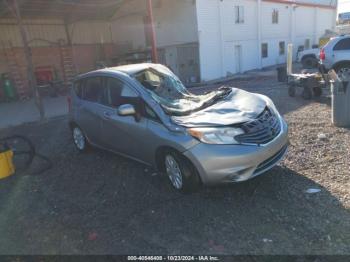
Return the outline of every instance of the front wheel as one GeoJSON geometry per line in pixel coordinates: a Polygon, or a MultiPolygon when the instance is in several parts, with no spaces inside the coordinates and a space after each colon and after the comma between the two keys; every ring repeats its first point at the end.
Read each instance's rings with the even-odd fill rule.
{"type": "Polygon", "coordinates": [[[163,162],[164,160],[164,169],[166,174],[169,179],[170,183],[175,190],[183,192],[192,192],[196,190],[200,185],[200,179],[194,167],[190,161],[186,158],[180,154],[174,151],[167,151],[164,155],[163,162]]]}

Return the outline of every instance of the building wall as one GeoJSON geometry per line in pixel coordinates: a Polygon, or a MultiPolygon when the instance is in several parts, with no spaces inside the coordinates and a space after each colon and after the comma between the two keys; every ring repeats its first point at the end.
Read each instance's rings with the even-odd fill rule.
{"type": "MultiPolygon", "coordinates": [[[[56,42],[60,39],[66,39],[66,36],[62,20],[55,19],[53,20],[38,19],[32,20],[25,19],[23,22],[27,31],[29,40],[33,40],[30,43],[31,46],[46,46],[50,45],[49,42],[56,42]]],[[[20,33],[18,27],[16,23],[13,19],[0,19],[0,47],[8,46],[10,41],[13,47],[22,47],[22,42],[20,33]]]]}
{"type": "MultiPolygon", "coordinates": [[[[50,46],[62,39],[66,41],[67,37],[63,21],[58,19],[30,19],[32,20],[24,19],[23,23],[27,32],[27,37],[30,42],[30,46],[34,47],[41,46],[50,46]]],[[[88,21],[71,24],[68,28],[73,44],[85,44],[108,43],[112,43],[111,26],[109,22],[88,21]]],[[[7,46],[10,41],[13,47],[22,47],[22,42],[20,33],[16,22],[12,19],[0,19],[0,44],[7,46]]]]}
{"type": "Polygon", "coordinates": [[[196,42],[198,41],[197,30],[197,24],[195,12],[195,1],[191,0],[174,1],[172,0],[163,0],[160,8],[155,8],[154,10],[155,21],[157,36],[157,43],[160,47],[164,46],[173,45],[180,45],[180,44],[196,42]]]}
{"type": "Polygon", "coordinates": [[[223,42],[222,33],[220,30],[220,11],[223,10],[219,8],[219,3],[216,1],[197,1],[196,5],[198,28],[199,44],[200,62],[200,66],[201,76],[202,80],[215,78],[223,73],[223,53],[222,46],[223,42]]]}
{"type": "MultiPolygon", "coordinates": [[[[109,22],[86,21],[73,24],[68,27],[72,42],[72,47],[73,65],[76,73],[83,73],[95,69],[96,61],[107,60],[118,53],[118,47],[113,44],[111,30],[109,22]]],[[[56,72],[59,79],[63,79],[62,61],[58,44],[61,39],[67,42],[67,37],[64,25],[62,20],[56,20],[33,19],[31,20],[23,20],[32,54],[34,68],[45,66],[49,66],[56,72]]],[[[27,74],[27,66],[25,58],[21,36],[18,27],[13,19],[0,19],[0,74],[11,71],[9,64],[9,59],[14,59],[17,70],[23,81],[24,87],[28,89],[27,74]],[[8,55],[14,53],[14,58],[8,55]]]]}
{"type": "Polygon", "coordinates": [[[112,38],[111,25],[109,22],[89,21],[83,21],[81,22],[75,23],[69,26],[69,31],[71,36],[71,40],[73,44],[99,44],[112,43],[112,38]]]}
{"type": "MultiPolygon", "coordinates": [[[[175,0],[163,0],[161,1],[154,1],[153,11],[155,22],[155,28],[157,36],[157,45],[160,47],[179,45],[198,41],[197,32],[197,25],[195,11],[195,1],[191,0],[173,1],[175,0]]],[[[115,15],[112,19],[111,27],[113,38],[113,42],[119,45],[124,45],[127,43],[132,50],[145,49],[147,46],[145,34],[144,18],[147,13],[146,6],[144,5],[145,1],[130,1],[124,5],[115,15]]]]}
{"type": "MultiPolygon", "coordinates": [[[[196,11],[198,26],[201,79],[204,81],[222,77],[232,74],[286,62],[287,44],[292,42],[294,46],[294,56],[296,55],[297,47],[305,44],[306,39],[310,39],[310,48],[313,44],[317,44],[319,39],[324,33],[326,29],[333,29],[335,25],[335,9],[297,5],[292,5],[289,0],[285,3],[281,3],[274,1],[262,1],[260,11],[261,19],[259,23],[258,4],[258,0],[197,0],[196,5],[196,11]],[[234,8],[237,4],[239,6],[244,6],[244,24],[235,24],[235,12],[234,8]],[[268,57],[264,58],[261,57],[261,43],[267,43],[268,47],[268,57]],[[278,9],[278,24],[272,24],[272,13],[274,9],[278,9]],[[280,55],[279,50],[279,42],[285,42],[285,54],[280,55]]],[[[296,2],[312,3],[312,1],[303,0],[296,2]]]]}
{"type": "MultiPolygon", "coordinates": [[[[183,0],[179,1],[171,0],[154,0],[153,11],[154,21],[157,38],[158,53],[160,62],[168,66],[185,82],[195,82],[199,80],[199,75],[198,38],[195,0],[183,0]]],[[[145,23],[148,12],[145,5],[146,1],[128,1],[118,10],[112,19],[111,24],[112,38],[114,43],[118,46],[122,47],[125,53],[150,49],[150,41],[146,41],[145,23]]]]}

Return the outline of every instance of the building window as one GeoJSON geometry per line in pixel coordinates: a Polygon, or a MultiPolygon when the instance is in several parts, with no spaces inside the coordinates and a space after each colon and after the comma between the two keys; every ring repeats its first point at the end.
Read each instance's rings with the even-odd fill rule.
{"type": "Polygon", "coordinates": [[[261,46],[262,58],[267,58],[268,56],[268,45],[267,43],[263,43],[261,46]]]}
{"type": "Polygon", "coordinates": [[[310,48],[310,39],[306,39],[305,41],[304,48],[305,50],[310,48]]]}
{"type": "Polygon", "coordinates": [[[272,23],[274,24],[278,24],[279,17],[279,13],[278,9],[273,9],[272,16],[272,23]]]}
{"type": "Polygon", "coordinates": [[[281,42],[279,42],[279,55],[285,55],[285,42],[283,41],[281,42]]]}
{"type": "Polygon", "coordinates": [[[235,6],[235,22],[236,24],[240,24],[244,23],[244,7],[242,6],[235,6]]]}

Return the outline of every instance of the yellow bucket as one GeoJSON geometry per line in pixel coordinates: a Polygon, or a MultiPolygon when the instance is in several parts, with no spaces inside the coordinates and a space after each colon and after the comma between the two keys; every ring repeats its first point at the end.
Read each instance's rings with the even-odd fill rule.
{"type": "Polygon", "coordinates": [[[14,167],[12,159],[13,159],[13,151],[11,150],[6,150],[1,152],[0,153],[0,179],[5,178],[15,173],[15,167],[14,167]]]}

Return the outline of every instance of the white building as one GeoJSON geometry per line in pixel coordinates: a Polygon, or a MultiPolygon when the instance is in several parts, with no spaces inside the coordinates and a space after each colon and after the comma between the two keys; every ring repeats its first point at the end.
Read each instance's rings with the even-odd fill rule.
{"type": "MultiPolygon", "coordinates": [[[[295,53],[298,46],[312,47],[324,33],[326,29],[334,30],[336,18],[336,0],[326,0],[174,0],[152,0],[160,62],[169,66],[185,82],[206,81],[237,73],[285,62],[288,43],[293,43],[295,53]]],[[[44,4],[41,0],[23,1],[24,23],[32,51],[35,67],[51,66],[63,76],[62,61],[58,43],[70,43],[71,61],[76,73],[81,73],[94,69],[99,60],[111,65],[144,61],[149,59],[150,41],[148,13],[145,0],[105,0],[98,3],[99,11],[91,8],[93,0],[67,1],[61,2],[56,6],[50,6],[45,12],[41,12],[39,7],[44,4]],[[83,17],[76,17],[83,8],[90,8],[83,17]],[[26,8],[26,4],[32,5],[39,9],[33,16],[30,6],[26,8]],[[67,22],[65,11],[70,9],[70,18],[67,22]],[[73,8],[77,3],[81,8],[73,8]],[[56,15],[60,9],[61,17],[56,15]]],[[[10,13],[0,18],[0,73],[14,71],[9,62],[16,62],[18,75],[26,75],[26,68],[21,37],[16,24],[10,13]]]]}
{"type": "MultiPolygon", "coordinates": [[[[326,29],[334,30],[336,18],[336,12],[337,0],[302,0],[298,1],[286,0],[170,0],[154,0],[154,12],[157,37],[157,44],[160,51],[161,61],[166,64],[185,81],[201,80],[205,81],[237,73],[281,63],[286,62],[286,51],[288,43],[293,43],[295,52],[298,46],[304,45],[306,49],[318,43],[319,39],[326,29]]],[[[143,50],[150,44],[145,33],[145,6],[143,1],[129,1],[117,11],[112,20],[111,27],[113,32],[117,32],[113,39],[115,43],[128,46],[130,50],[143,50]]]]}

